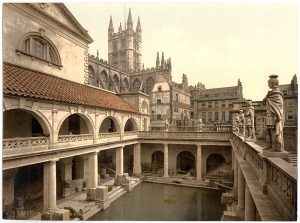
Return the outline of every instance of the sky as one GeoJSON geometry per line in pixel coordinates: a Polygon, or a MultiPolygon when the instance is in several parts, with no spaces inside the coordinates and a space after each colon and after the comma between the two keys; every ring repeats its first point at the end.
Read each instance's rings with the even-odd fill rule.
{"type": "Polygon", "coordinates": [[[131,9],[135,29],[139,15],[142,28],[142,62],[147,69],[155,66],[157,52],[164,52],[164,57],[172,59],[172,76],[174,81],[181,83],[182,74],[186,74],[190,85],[194,85],[201,81],[207,88],[227,87],[236,85],[239,77],[243,86],[243,91],[245,99],[262,100],[268,91],[267,81],[270,74],[278,74],[280,84],[289,84],[294,74],[297,74],[297,27],[297,6],[295,2],[284,3],[280,2],[215,2],[192,2],[188,3],[180,2],[175,3],[167,2],[150,2],[146,3],[120,2],[109,3],[99,2],[84,3],[78,2],[76,3],[65,3],[68,8],[85,29],[89,32],[94,41],[89,47],[89,53],[95,55],[99,49],[99,57],[107,60],[107,32],[110,16],[112,16],[115,33],[121,22],[124,29],[124,18],[127,22],[128,9],[131,9]]]}

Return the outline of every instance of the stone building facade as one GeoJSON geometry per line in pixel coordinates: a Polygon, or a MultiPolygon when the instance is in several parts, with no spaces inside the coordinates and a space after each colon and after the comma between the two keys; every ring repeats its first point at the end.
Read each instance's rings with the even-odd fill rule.
{"type": "Polygon", "coordinates": [[[239,79],[237,86],[230,87],[218,88],[206,89],[203,84],[199,84],[194,87],[190,87],[191,95],[192,95],[191,100],[191,107],[192,117],[195,119],[202,119],[203,123],[211,124],[214,123],[218,123],[231,124],[232,118],[233,104],[234,102],[243,100],[243,91],[242,84],[239,79]]]}

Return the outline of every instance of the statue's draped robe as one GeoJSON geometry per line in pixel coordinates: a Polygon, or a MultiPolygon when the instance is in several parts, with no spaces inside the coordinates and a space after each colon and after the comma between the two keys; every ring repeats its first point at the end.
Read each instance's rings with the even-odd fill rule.
{"type": "Polygon", "coordinates": [[[267,110],[269,110],[275,117],[275,140],[278,145],[277,144],[277,148],[279,147],[282,151],[284,150],[283,137],[284,118],[283,109],[283,95],[281,91],[277,88],[268,92],[268,94],[266,98],[266,102],[267,110]],[[277,120],[281,119],[280,120],[280,121],[277,120]]]}

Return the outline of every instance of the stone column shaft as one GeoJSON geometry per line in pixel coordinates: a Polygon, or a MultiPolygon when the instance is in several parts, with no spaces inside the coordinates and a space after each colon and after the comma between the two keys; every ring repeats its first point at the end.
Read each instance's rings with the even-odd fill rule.
{"type": "Polygon", "coordinates": [[[240,165],[238,168],[238,201],[237,212],[237,216],[244,220],[245,212],[245,181],[240,165]]]}
{"type": "Polygon", "coordinates": [[[245,221],[255,221],[256,219],[256,209],[254,201],[252,196],[249,190],[249,188],[247,184],[245,187],[245,221]]]}
{"type": "Polygon", "coordinates": [[[97,152],[93,152],[89,154],[89,173],[88,180],[89,184],[88,187],[91,188],[96,188],[98,185],[98,157],[97,152]]]}
{"type": "Polygon", "coordinates": [[[116,149],[116,174],[119,175],[123,175],[123,147],[120,147],[116,149]]]}
{"type": "Polygon", "coordinates": [[[197,145],[197,154],[196,167],[196,171],[197,177],[196,175],[196,180],[202,180],[202,150],[201,145],[197,145]]]}
{"type": "Polygon", "coordinates": [[[134,145],[134,164],[133,171],[134,175],[140,176],[141,174],[141,144],[139,143],[134,145]]]}
{"type": "Polygon", "coordinates": [[[164,177],[168,177],[168,144],[164,144],[164,177]]]}
{"type": "Polygon", "coordinates": [[[56,160],[54,160],[44,163],[44,200],[43,198],[44,206],[44,210],[54,210],[56,207],[56,160]]]}

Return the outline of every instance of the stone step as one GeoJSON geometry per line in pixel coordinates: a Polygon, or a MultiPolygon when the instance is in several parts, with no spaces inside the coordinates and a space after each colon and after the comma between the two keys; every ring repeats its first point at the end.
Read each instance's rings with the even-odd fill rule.
{"type": "Polygon", "coordinates": [[[120,197],[127,192],[123,189],[123,188],[119,186],[118,188],[113,191],[113,192],[109,197],[109,199],[111,203],[120,197]]]}

